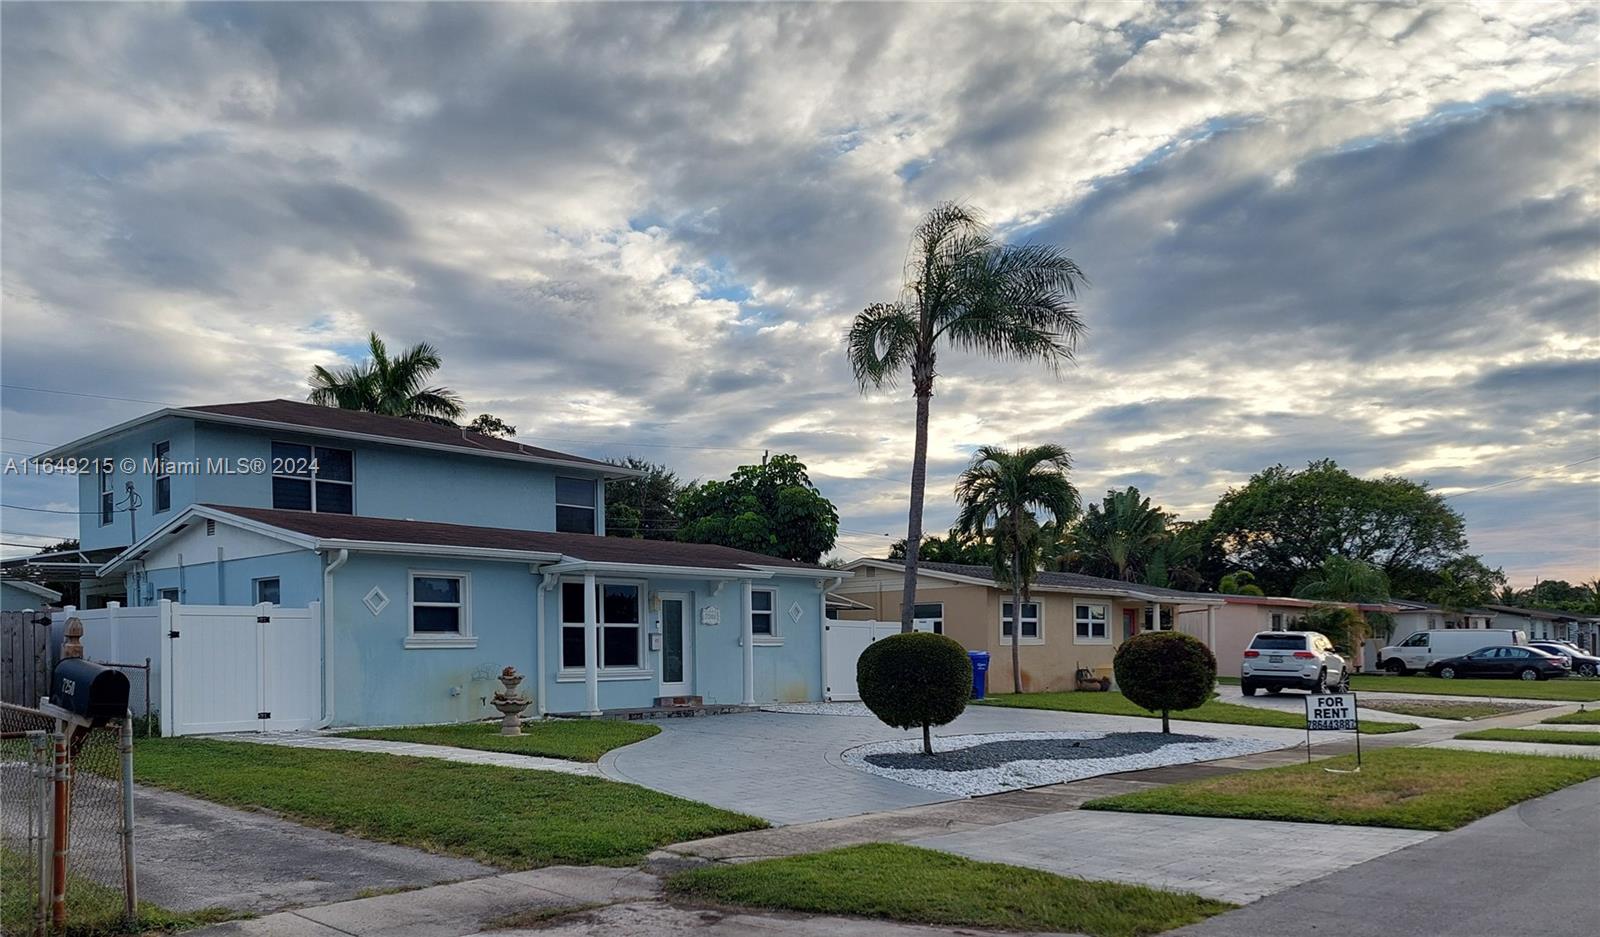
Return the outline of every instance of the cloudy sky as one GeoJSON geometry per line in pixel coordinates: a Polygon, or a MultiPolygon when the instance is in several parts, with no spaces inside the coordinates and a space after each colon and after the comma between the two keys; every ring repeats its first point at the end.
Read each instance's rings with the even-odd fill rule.
{"type": "MultiPolygon", "coordinates": [[[[1459,3],[1435,5],[1175,4],[553,6],[4,4],[1,58],[3,451],[17,457],[163,405],[302,396],[309,367],[353,360],[370,328],[396,344],[428,339],[445,355],[443,381],[538,443],[596,456],[642,455],[692,478],[721,476],[767,449],[797,453],[842,514],[839,556],[879,555],[904,529],[912,411],[905,392],[861,394],[850,382],[841,335],[861,306],[896,297],[907,237],[920,213],[944,198],[979,206],[1005,237],[1062,244],[1094,280],[1081,305],[1090,330],[1076,364],[1061,374],[947,354],[935,402],[928,511],[933,531],[951,521],[953,477],[977,444],[1063,443],[1086,495],[1132,483],[1189,519],[1259,468],[1329,456],[1362,475],[1394,471],[1432,484],[1467,516],[1473,549],[1521,584],[1600,575],[1600,16],[1585,3],[1459,3]]],[[[4,509],[6,553],[75,531],[75,516],[4,509]]],[[[66,485],[6,477],[5,503],[76,511],[66,485]]]]}

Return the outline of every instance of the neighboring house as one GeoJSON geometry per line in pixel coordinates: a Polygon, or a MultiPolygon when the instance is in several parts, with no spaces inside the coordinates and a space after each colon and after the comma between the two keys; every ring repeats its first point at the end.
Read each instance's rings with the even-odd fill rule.
{"type": "MultiPolygon", "coordinates": [[[[1110,677],[1114,650],[1124,639],[1145,630],[1178,628],[1203,640],[1214,639],[1214,612],[1223,605],[1223,596],[1185,592],[1070,573],[1040,572],[1031,588],[1020,618],[1019,654],[1025,691],[1073,690],[1079,668],[1110,677]]],[[[918,629],[945,634],[969,649],[991,653],[990,692],[1009,692],[1010,639],[1013,614],[1010,588],[995,581],[988,566],[924,562],[919,563],[914,615],[918,629]]],[[[864,558],[845,565],[854,576],[833,591],[869,608],[840,611],[843,619],[899,621],[904,570],[899,562],[864,558]]]]}
{"type": "Polygon", "coordinates": [[[1486,607],[1495,614],[1495,627],[1525,630],[1531,640],[1564,640],[1584,643],[1586,647],[1594,632],[1592,619],[1588,616],[1562,610],[1537,609],[1498,605],[1490,605],[1486,607]]]}
{"type": "Polygon", "coordinates": [[[44,453],[41,458],[111,460],[112,471],[82,478],[82,551],[116,550],[85,584],[85,592],[138,607],[168,600],[194,605],[318,607],[322,657],[298,663],[322,670],[324,723],[350,725],[457,721],[487,716],[497,673],[507,665],[529,674],[540,712],[579,713],[651,707],[662,697],[699,697],[711,705],[820,699],[824,595],[849,574],[725,547],[604,537],[605,481],[638,473],[607,463],[418,421],[276,400],[158,411],[44,453]]]}
{"type": "Polygon", "coordinates": [[[61,593],[30,581],[17,579],[2,579],[0,583],[0,610],[11,611],[38,609],[57,605],[61,597],[61,593]]]}
{"type": "Polygon", "coordinates": [[[1223,594],[1219,596],[1228,604],[1216,611],[1216,635],[1213,649],[1219,660],[1219,670],[1226,672],[1237,668],[1244,650],[1258,631],[1294,630],[1298,622],[1309,610],[1325,605],[1353,607],[1364,614],[1375,613],[1393,614],[1398,607],[1387,604],[1366,604],[1323,602],[1285,597],[1223,594]]]}
{"type": "Polygon", "coordinates": [[[1394,643],[1404,639],[1407,635],[1424,630],[1449,629],[1479,629],[1502,626],[1495,623],[1496,612],[1482,608],[1472,608],[1461,610],[1447,610],[1436,604],[1412,600],[1394,600],[1390,603],[1396,608],[1391,614],[1394,622],[1391,634],[1394,643]]]}

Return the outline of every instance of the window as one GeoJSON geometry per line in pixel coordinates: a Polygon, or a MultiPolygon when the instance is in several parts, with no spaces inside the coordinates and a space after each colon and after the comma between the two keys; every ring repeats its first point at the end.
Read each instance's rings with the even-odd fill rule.
{"type": "Polygon", "coordinates": [[[97,473],[99,478],[99,520],[100,526],[107,526],[113,522],[115,509],[115,498],[113,490],[113,471],[107,466],[101,466],[97,473]]]}
{"type": "Polygon", "coordinates": [[[1306,646],[1306,639],[1304,635],[1286,633],[1281,635],[1274,634],[1258,635],[1254,637],[1250,647],[1257,650],[1284,651],[1304,650],[1306,646]]]}
{"type": "Polygon", "coordinates": [[[1108,617],[1108,610],[1106,605],[1077,604],[1075,608],[1075,635],[1078,640],[1088,643],[1109,642],[1108,617]]]}
{"type": "Polygon", "coordinates": [[[152,513],[163,513],[171,508],[170,445],[170,441],[163,441],[154,444],[153,448],[154,476],[152,513]]]}
{"type": "Polygon", "coordinates": [[[1270,613],[1270,629],[1274,631],[1280,631],[1284,630],[1284,617],[1283,613],[1277,612],[1270,613]]]}
{"type": "Polygon", "coordinates": [[[271,448],[272,464],[272,496],[274,508],[338,514],[353,514],[353,452],[347,450],[274,441],[271,448]]]}
{"type": "MultiPolygon", "coordinates": [[[[596,599],[599,630],[600,658],[597,665],[600,669],[638,669],[641,665],[641,586],[632,583],[600,582],[596,585],[596,599]]],[[[561,613],[562,632],[561,667],[567,670],[582,670],[585,666],[586,651],[584,636],[584,589],[582,581],[568,581],[561,584],[561,613]]]]}
{"type": "Polygon", "coordinates": [[[180,590],[176,588],[163,588],[158,591],[158,599],[178,602],[180,597],[180,590]]]}
{"type": "Polygon", "coordinates": [[[596,486],[594,480],[558,476],[555,480],[556,506],[556,528],[557,532],[596,534],[596,486]]]}
{"type": "Polygon", "coordinates": [[[468,574],[460,572],[413,570],[410,575],[410,632],[406,644],[412,647],[442,646],[451,647],[475,646],[470,623],[470,591],[468,574]]]}
{"type": "Polygon", "coordinates": [[[1400,646],[1405,647],[1427,647],[1429,643],[1429,635],[1425,632],[1419,632],[1408,637],[1400,646]]]}
{"type": "Polygon", "coordinates": [[[254,580],[254,604],[268,603],[274,605],[280,604],[280,580],[275,577],[254,580]]]}
{"type": "Polygon", "coordinates": [[[913,606],[913,617],[915,624],[928,626],[934,634],[943,634],[943,603],[918,603],[913,606]]]}
{"type": "Polygon", "coordinates": [[[751,633],[756,636],[774,636],[776,632],[775,599],[776,595],[774,590],[756,589],[751,592],[751,633]]]}
{"type": "MultiPolygon", "coordinates": [[[[1024,602],[1022,608],[1020,640],[1040,640],[1039,622],[1039,604],[1034,602],[1024,602]]],[[[1002,610],[1001,634],[1003,638],[1011,638],[1014,615],[1013,602],[1003,602],[1002,610]]]]}

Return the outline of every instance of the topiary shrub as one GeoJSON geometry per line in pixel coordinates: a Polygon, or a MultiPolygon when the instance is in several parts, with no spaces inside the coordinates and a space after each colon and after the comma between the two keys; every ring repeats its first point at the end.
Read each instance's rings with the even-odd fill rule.
{"type": "Polygon", "coordinates": [[[1117,650],[1114,659],[1114,671],[1117,683],[1125,697],[1140,707],[1161,713],[1163,733],[1170,733],[1168,711],[1196,708],[1211,699],[1217,671],[1216,660],[1211,650],[1194,637],[1176,631],[1143,633],[1127,640],[1117,650]]]}
{"type": "Polygon", "coordinates": [[[857,665],[857,686],[863,703],[884,723],[902,729],[922,727],[924,754],[932,754],[931,726],[950,723],[963,712],[972,688],[971,663],[964,648],[954,640],[938,634],[914,632],[893,635],[872,643],[860,655],[857,665]]]}

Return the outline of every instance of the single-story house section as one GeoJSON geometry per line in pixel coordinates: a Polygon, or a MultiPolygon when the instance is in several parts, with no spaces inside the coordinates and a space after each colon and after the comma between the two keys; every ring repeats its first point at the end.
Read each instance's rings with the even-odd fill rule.
{"type": "Polygon", "coordinates": [[[61,599],[62,593],[30,581],[18,579],[2,579],[0,583],[0,610],[13,611],[40,609],[57,605],[61,599]]]}
{"type": "MultiPolygon", "coordinates": [[[[1114,651],[1125,639],[1145,630],[1176,628],[1213,644],[1216,611],[1225,604],[1222,596],[1193,593],[1070,573],[1040,572],[1030,589],[1031,598],[1022,605],[1018,645],[1024,691],[1073,690],[1080,668],[1100,677],[1111,677],[1114,651]]],[[[947,635],[967,648],[991,653],[990,692],[1010,693],[1009,662],[1013,610],[1011,589],[997,582],[988,566],[924,562],[919,563],[914,615],[917,628],[947,635]]],[[[844,565],[854,576],[833,591],[869,607],[864,610],[842,610],[841,619],[899,621],[904,569],[899,561],[861,559],[844,565]]]]}
{"type": "Polygon", "coordinates": [[[1496,605],[1490,605],[1486,607],[1495,614],[1495,627],[1524,630],[1532,640],[1564,640],[1578,642],[1588,647],[1595,631],[1592,618],[1575,612],[1496,605]]]}
{"type": "Polygon", "coordinates": [[[1447,609],[1437,604],[1407,599],[1398,599],[1391,602],[1395,609],[1391,614],[1393,619],[1392,639],[1399,641],[1408,635],[1419,631],[1442,629],[1482,629],[1494,627],[1505,627],[1496,623],[1497,613],[1487,608],[1474,608],[1455,610],[1447,609]]]}
{"type": "MultiPolygon", "coordinates": [[[[1335,605],[1353,608],[1363,613],[1393,614],[1398,607],[1388,604],[1372,604],[1325,602],[1286,597],[1224,594],[1220,596],[1227,604],[1216,612],[1216,642],[1212,647],[1219,660],[1219,672],[1228,673],[1235,671],[1244,651],[1256,633],[1264,631],[1295,630],[1299,619],[1312,609],[1325,605],[1335,605]]],[[[1352,664],[1361,663],[1359,652],[1352,664]]]]}
{"type": "Polygon", "coordinates": [[[100,577],[126,576],[129,596],[148,604],[165,599],[192,605],[274,605],[320,609],[321,654],[300,664],[322,670],[324,724],[348,726],[464,721],[494,714],[489,705],[501,669],[509,665],[530,676],[521,689],[535,697],[538,712],[580,714],[653,707],[662,698],[697,697],[709,705],[818,700],[822,693],[824,599],[849,573],[718,546],[264,508],[196,504],[181,511],[98,570],[100,577]]]}

